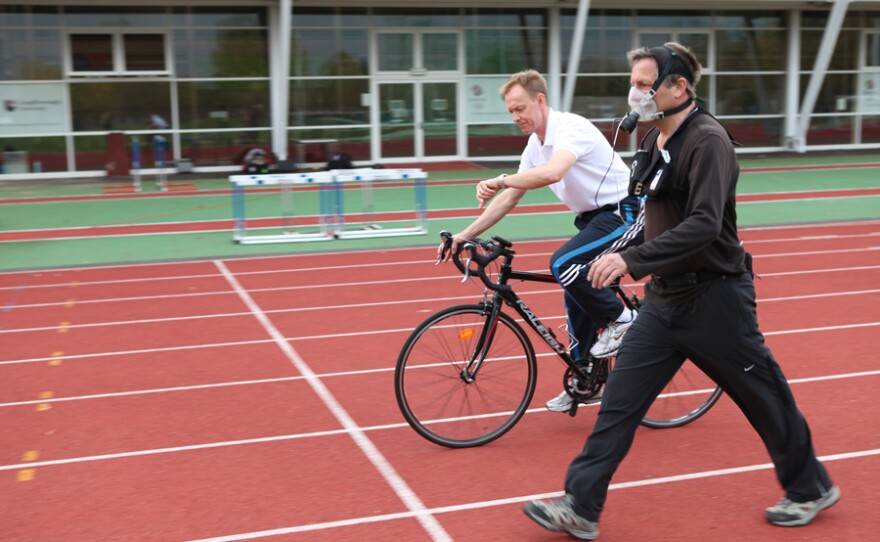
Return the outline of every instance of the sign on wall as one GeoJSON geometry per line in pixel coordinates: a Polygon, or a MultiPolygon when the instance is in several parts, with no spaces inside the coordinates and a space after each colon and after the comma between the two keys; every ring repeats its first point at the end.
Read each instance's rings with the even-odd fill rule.
{"type": "Polygon", "coordinates": [[[865,114],[876,114],[880,113],[880,73],[861,73],[860,95],[860,113],[865,114]]]}
{"type": "Polygon", "coordinates": [[[466,82],[467,109],[469,122],[485,122],[489,123],[502,122],[511,122],[511,115],[507,112],[505,104],[499,90],[506,80],[506,77],[467,77],[466,82]]]}
{"type": "Polygon", "coordinates": [[[37,83],[33,84],[0,84],[0,135],[23,135],[67,132],[68,128],[64,87],[64,83],[37,83]]]}

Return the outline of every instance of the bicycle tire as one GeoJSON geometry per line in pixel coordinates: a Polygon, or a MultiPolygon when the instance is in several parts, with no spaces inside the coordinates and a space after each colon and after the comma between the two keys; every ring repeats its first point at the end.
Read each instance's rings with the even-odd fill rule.
{"type": "Polygon", "coordinates": [[[488,318],[487,310],[481,305],[460,305],[445,309],[429,317],[414,330],[404,343],[395,368],[395,393],[399,408],[407,422],[419,435],[436,444],[452,448],[464,448],[484,445],[500,437],[510,430],[526,412],[534,393],[537,379],[537,363],[533,347],[523,328],[504,312],[499,315],[485,361],[472,381],[468,382],[462,375],[462,370],[469,362],[488,318]]]}
{"type": "Polygon", "coordinates": [[[657,429],[674,428],[683,426],[693,422],[710,410],[722,395],[722,389],[711,380],[690,361],[686,360],[652,405],[640,423],[644,426],[657,429]]]}

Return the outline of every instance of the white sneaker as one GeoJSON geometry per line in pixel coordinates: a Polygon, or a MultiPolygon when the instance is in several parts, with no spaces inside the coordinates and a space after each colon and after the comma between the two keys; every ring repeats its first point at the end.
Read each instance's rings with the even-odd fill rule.
{"type": "MultiPolygon", "coordinates": [[[[560,394],[547,402],[545,406],[549,411],[556,412],[568,412],[572,406],[573,400],[571,396],[564,390],[560,394]]],[[[579,400],[580,404],[591,404],[600,402],[604,391],[604,386],[594,395],[579,400]]]]}
{"type": "Polygon", "coordinates": [[[635,316],[628,322],[615,322],[608,325],[598,336],[596,341],[590,349],[590,355],[596,358],[603,358],[610,357],[616,354],[620,347],[624,336],[626,332],[635,320],[635,316]]]}

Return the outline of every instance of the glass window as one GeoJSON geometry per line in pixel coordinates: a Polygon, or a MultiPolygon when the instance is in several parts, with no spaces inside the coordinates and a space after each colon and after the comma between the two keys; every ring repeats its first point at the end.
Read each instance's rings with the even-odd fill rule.
{"type": "Polygon", "coordinates": [[[711,16],[709,11],[664,11],[639,10],[636,14],[636,26],[643,28],[704,28],[710,26],[711,16]]]}
{"type": "Polygon", "coordinates": [[[784,121],[782,118],[771,118],[759,119],[725,119],[723,123],[735,140],[740,143],[743,147],[776,147],[781,146],[784,121]]]}
{"type": "Polygon", "coordinates": [[[740,28],[751,30],[762,28],[784,28],[786,19],[784,12],[763,11],[755,12],[747,12],[731,11],[729,12],[716,12],[715,17],[715,25],[720,27],[729,28],[740,28]]]}
{"type": "Polygon", "coordinates": [[[291,50],[291,76],[342,76],[367,75],[369,70],[368,63],[368,30],[354,29],[294,29],[291,50]]]}
{"type": "Polygon", "coordinates": [[[182,78],[201,77],[268,77],[268,42],[265,30],[223,29],[183,29],[175,31],[175,60],[177,75],[182,78]]]}
{"type": "Polygon", "coordinates": [[[717,30],[716,35],[716,71],[773,71],[784,70],[787,53],[784,30],[757,31],[753,30],[717,30]]]}
{"type": "MultiPolygon", "coordinates": [[[[620,117],[627,113],[630,109],[627,101],[629,90],[629,78],[621,76],[580,76],[577,81],[572,106],[572,112],[580,114],[591,120],[596,119],[608,119],[620,117]]],[[[562,85],[567,78],[564,77],[562,85]]]]}
{"type": "Polygon", "coordinates": [[[866,56],[866,66],[871,67],[880,67],[880,33],[871,33],[866,36],[867,42],[866,49],[867,47],[866,56]]]}
{"type": "MultiPolygon", "coordinates": [[[[629,27],[633,26],[633,18],[630,10],[621,10],[604,9],[600,10],[593,10],[589,13],[587,21],[588,27],[595,28],[614,28],[629,27]]],[[[574,20],[576,16],[576,11],[570,11],[568,16],[563,11],[563,22],[570,18],[570,23],[563,23],[569,26],[574,26],[574,20]]]]}
{"type": "Polygon", "coordinates": [[[450,71],[458,70],[458,35],[451,33],[424,33],[422,37],[423,63],[425,68],[429,70],[450,71]]]}
{"type": "MultiPolygon", "coordinates": [[[[840,32],[828,69],[833,70],[851,70],[858,69],[858,53],[860,30],[844,30],[840,32]]],[[[801,57],[801,70],[812,70],[819,50],[824,30],[804,30],[801,34],[802,38],[801,57]]]]}
{"type": "MultiPolygon", "coordinates": [[[[191,159],[196,167],[231,165],[243,165],[245,156],[252,148],[261,148],[267,151],[271,150],[271,131],[232,131],[231,132],[181,133],[180,138],[180,156],[191,159]]],[[[152,164],[148,156],[145,163],[152,164]]],[[[169,156],[174,156],[169,150],[169,156]]]]}
{"type": "Polygon", "coordinates": [[[336,12],[336,8],[328,7],[299,7],[294,3],[292,23],[293,27],[330,27],[335,26],[337,21],[336,12]]]}
{"type": "Polygon", "coordinates": [[[862,143],[880,143],[880,116],[868,116],[862,117],[862,143]]]}
{"type": "MultiPolygon", "coordinates": [[[[802,28],[819,28],[823,29],[826,27],[830,13],[830,9],[822,11],[806,11],[802,12],[802,28]]],[[[848,10],[843,23],[843,27],[858,27],[860,24],[860,12],[853,10],[848,10]]]]}
{"type": "Polygon", "coordinates": [[[96,7],[88,7],[66,6],[64,10],[64,21],[67,26],[90,27],[154,27],[161,28],[168,25],[167,8],[161,7],[114,7],[110,6],[96,7]]]}
{"type": "Polygon", "coordinates": [[[61,42],[59,30],[45,30],[39,29],[25,30],[3,29],[0,33],[0,80],[31,80],[60,79],[62,75],[61,42]]]}
{"type": "MultiPolygon", "coordinates": [[[[825,78],[815,105],[814,113],[838,113],[854,111],[856,106],[855,101],[857,78],[857,74],[838,74],[828,73],[825,78]]],[[[800,96],[804,96],[809,80],[809,75],[802,75],[801,80],[800,96]]]]}
{"type": "Polygon", "coordinates": [[[527,27],[531,28],[547,26],[546,14],[546,10],[540,9],[526,10],[504,9],[467,9],[465,17],[466,26],[495,27],[527,27]]]}
{"type": "Polygon", "coordinates": [[[34,6],[30,7],[22,6],[0,6],[0,27],[6,26],[13,27],[34,26],[58,26],[60,21],[59,12],[59,8],[54,6],[34,6]]]}
{"type": "Polygon", "coordinates": [[[270,125],[269,112],[269,95],[268,82],[264,80],[256,81],[182,81],[177,83],[180,121],[180,129],[267,127],[270,125]]]}
{"type": "Polygon", "coordinates": [[[72,34],[70,40],[73,72],[104,72],[113,71],[114,67],[113,54],[113,34],[72,34]]]}
{"type": "MultiPolygon", "coordinates": [[[[354,161],[370,160],[371,156],[371,136],[369,128],[332,128],[328,129],[289,130],[289,141],[302,140],[329,139],[336,140],[335,149],[339,152],[349,153],[354,161]]],[[[307,162],[314,162],[325,161],[323,149],[309,147],[303,150],[304,154],[303,159],[307,162]]],[[[293,143],[288,150],[288,156],[297,156],[299,150],[293,143]]]]}
{"type": "Polygon", "coordinates": [[[291,81],[290,114],[290,125],[301,126],[359,124],[369,124],[369,107],[363,104],[362,96],[369,93],[369,79],[308,79],[291,81]]]}
{"type": "Polygon", "coordinates": [[[377,37],[378,67],[378,71],[408,71],[414,67],[414,34],[410,33],[379,33],[377,37]]]}
{"type": "Polygon", "coordinates": [[[771,75],[757,73],[753,74],[725,76],[721,75],[716,76],[717,83],[716,102],[714,109],[714,114],[731,116],[740,115],[754,115],[779,114],[784,111],[784,96],[785,76],[775,74],[771,75]]]}
{"type": "Polygon", "coordinates": [[[374,8],[372,21],[375,26],[418,27],[461,27],[460,9],[454,8],[420,9],[406,8],[374,8]]]}
{"type": "Polygon", "coordinates": [[[507,155],[518,156],[522,153],[528,137],[523,134],[517,126],[509,124],[502,125],[469,125],[467,129],[468,145],[468,155],[472,157],[493,156],[502,156],[507,155]]]}
{"type": "Polygon", "coordinates": [[[832,116],[812,117],[810,125],[807,134],[807,144],[812,145],[845,144],[852,143],[855,117],[834,115],[832,116]]]}
{"type": "Polygon", "coordinates": [[[74,131],[103,131],[148,129],[151,114],[158,115],[165,119],[171,119],[170,94],[169,82],[147,82],[113,81],[111,82],[71,82],[70,87],[71,110],[74,131]]]}
{"type": "Polygon", "coordinates": [[[126,71],[166,71],[164,39],[164,34],[125,34],[123,38],[126,71]]]}
{"type": "Polygon", "coordinates": [[[217,27],[263,27],[267,25],[265,9],[260,8],[236,7],[178,7],[173,9],[174,26],[217,27]]]}
{"type": "Polygon", "coordinates": [[[510,74],[526,69],[534,69],[543,73],[547,73],[547,33],[545,29],[530,29],[484,29],[467,31],[467,72],[473,74],[510,74]]]}
{"type": "MultiPolygon", "coordinates": [[[[630,68],[625,55],[632,47],[632,31],[627,29],[588,29],[585,33],[578,73],[612,73],[617,72],[629,74],[630,68]]],[[[561,30],[562,67],[567,70],[573,32],[573,28],[561,30]]]]}
{"type": "Polygon", "coordinates": [[[21,161],[13,165],[11,157],[0,159],[0,173],[54,172],[67,170],[66,142],[64,137],[14,137],[0,139],[0,147],[4,152],[19,153],[26,153],[15,155],[21,161]]]}

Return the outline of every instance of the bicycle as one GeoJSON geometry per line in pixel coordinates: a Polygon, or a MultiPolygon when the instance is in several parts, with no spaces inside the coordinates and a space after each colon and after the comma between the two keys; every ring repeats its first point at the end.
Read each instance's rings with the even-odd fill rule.
{"type": "MultiPolygon", "coordinates": [[[[416,327],[402,347],[395,369],[395,393],[399,408],[408,423],[419,435],[436,444],[453,448],[464,448],[484,445],[504,435],[521,419],[530,405],[537,384],[537,359],[532,343],[522,326],[502,308],[506,305],[512,308],[567,366],[563,379],[564,390],[574,399],[569,415],[574,416],[581,400],[598,394],[613,366],[614,358],[575,360],[554,334],[515,292],[509,282],[514,280],[557,284],[553,274],[514,270],[512,264],[515,254],[509,241],[496,236],[491,239],[462,242],[449,257],[466,279],[477,277],[485,287],[483,300],[478,303],[453,306],[433,314],[416,327]],[[487,273],[487,267],[496,264],[495,270],[487,273]],[[466,262],[461,261],[462,252],[467,252],[466,262]]],[[[650,428],[673,428],[691,423],[706,413],[720,398],[722,390],[687,360],[640,423],[650,428]]],[[[641,302],[634,292],[628,292],[617,282],[612,288],[628,307],[637,310],[641,302]]],[[[450,251],[453,237],[445,231],[441,233],[444,244],[443,255],[450,251]]]]}

